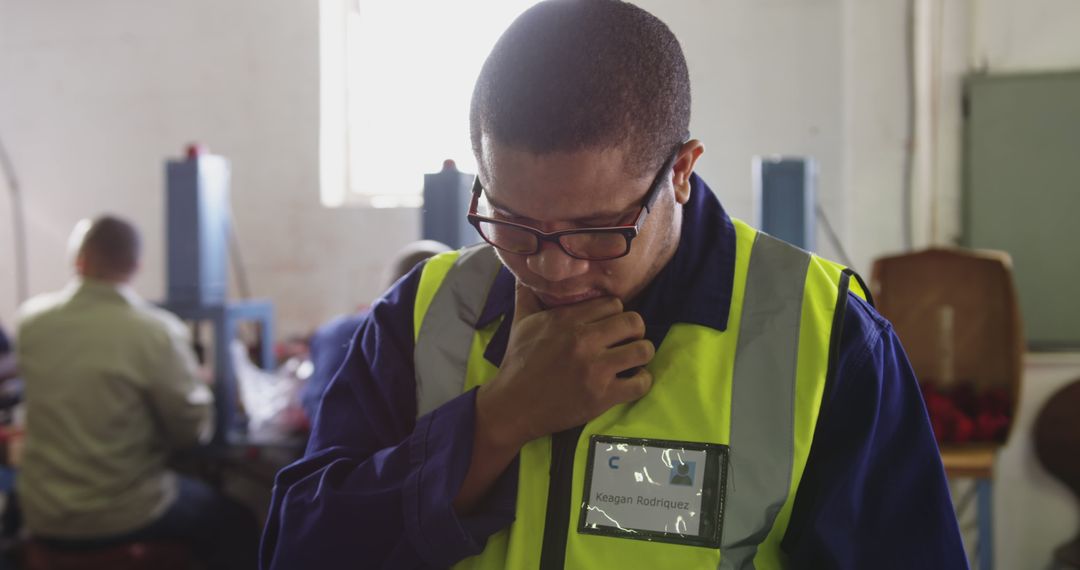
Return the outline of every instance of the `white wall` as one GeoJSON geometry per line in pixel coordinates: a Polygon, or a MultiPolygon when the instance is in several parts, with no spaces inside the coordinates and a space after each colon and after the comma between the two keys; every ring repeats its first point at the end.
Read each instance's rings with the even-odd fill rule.
{"type": "MultiPolygon", "coordinates": [[[[370,300],[378,293],[384,265],[394,251],[418,233],[417,210],[376,211],[356,209],[328,210],[320,207],[318,191],[318,23],[317,3],[267,0],[141,2],[137,0],[82,2],[0,0],[0,134],[22,179],[28,219],[31,293],[59,288],[70,274],[63,254],[66,235],[79,218],[108,210],[132,218],[144,231],[146,256],[137,288],[151,300],[163,297],[163,160],[180,155],[185,142],[199,140],[232,160],[234,216],[254,295],[274,299],[282,333],[302,332],[332,315],[370,300]]],[[[9,327],[15,307],[9,203],[5,187],[0,200],[0,319],[9,327]]]]}
{"type": "Polygon", "coordinates": [[[904,246],[903,210],[905,206],[903,188],[906,146],[908,142],[909,89],[905,48],[906,0],[884,0],[869,2],[845,1],[844,22],[845,49],[843,53],[844,137],[842,142],[844,161],[844,194],[848,209],[847,232],[843,234],[854,268],[868,278],[873,258],[887,252],[900,251],[904,246]]]}
{"type": "MultiPolygon", "coordinates": [[[[837,231],[844,235],[848,229],[848,203],[844,195],[844,25],[842,0],[789,1],[692,0],[688,1],[638,0],[638,4],[659,16],[674,30],[687,56],[693,89],[691,135],[704,141],[706,149],[697,169],[723,202],[729,214],[752,222],[751,162],[752,156],[776,154],[814,156],[820,164],[819,197],[837,231]]],[[[819,230],[818,247],[826,256],[836,258],[835,251],[819,230]]]]}
{"type": "Polygon", "coordinates": [[[1015,0],[972,0],[974,8],[975,35],[972,42],[973,60],[976,65],[996,72],[1035,71],[1080,68],[1080,4],[1073,0],[1039,0],[1019,2],[1015,0]]]}

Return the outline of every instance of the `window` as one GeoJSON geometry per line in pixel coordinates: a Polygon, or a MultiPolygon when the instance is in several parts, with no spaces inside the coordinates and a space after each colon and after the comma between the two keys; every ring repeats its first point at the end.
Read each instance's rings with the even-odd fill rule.
{"type": "Polygon", "coordinates": [[[420,206],[423,174],[439,171],[445,159],[453,159],[463,172],[476,172],[469,138],[468,111],[474,83],[484,60],[499,36],[516,16],[533,4],[535,0],[475,0],[448,2],[444,0],[324,0],[321,27],[322,40],[321,123],[322,200],[325,205],[364,204],[376,207],[420,206]]]}

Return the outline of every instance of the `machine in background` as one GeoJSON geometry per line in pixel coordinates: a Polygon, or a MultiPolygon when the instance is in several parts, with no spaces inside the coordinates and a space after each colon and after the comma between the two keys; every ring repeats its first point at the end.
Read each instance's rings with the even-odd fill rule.
{"type": "Polygon", "coordinates": [[[441,172],[424,175],[422,219],[421,220],[422,234],[421,239],[438,241],[456,249],[482,242],[480,236],[468,221],[466,216],[472,197],[471,189],[475,176],[458,170],[453,160],[445,160],[441,172]]]}
{"type": "Polygon", "coordinates": [[[752,169],[755,214],[753,219],[757,228],[771,235],[808,251],[815,251],[815,215],[817,164],[813,159],[800,157],[760,157],[753,158],[752,169]]]}
{"type": "Polygon", "coordinates": [[[166,203],[167,299],[161,306],[193,324],[197,332],[201,323],[210,322],[213,335],[212,355],[217,426],[213,442],[218,445],[236,439],[244,433],[246,420],[238,405],[237,380],[229,347],[237,332],[238,324],[245,321],[257,322],[259,331],[260,365],[265,369],[273,369],[273,307],[269,301],[248,299],[236,301],[228,300],[229,245],[231,234],[231,217],[229,201],[230,165],[224,157],[206,153],[199,145],[190,145],[183,160],[168,160],[166,166],[166,203]]]}

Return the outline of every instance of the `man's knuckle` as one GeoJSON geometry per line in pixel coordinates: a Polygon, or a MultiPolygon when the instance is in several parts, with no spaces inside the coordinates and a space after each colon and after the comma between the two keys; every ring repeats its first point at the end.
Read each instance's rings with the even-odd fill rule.
{"type": "Polygon", "coordinates": [[[626,327],[635,333],[639,333],[644,332],[645,324],[640,314],[636,312],[625,312],[623,318],[623,320],[626,327]]]}
{"type": "Polygon", "coordinates": [[[640,377],[641,381],[639,382],[640,390],[640,395],[643,395],[650,390],[654,379],[652,374],[648,370],[642,369],[640,377]]]}

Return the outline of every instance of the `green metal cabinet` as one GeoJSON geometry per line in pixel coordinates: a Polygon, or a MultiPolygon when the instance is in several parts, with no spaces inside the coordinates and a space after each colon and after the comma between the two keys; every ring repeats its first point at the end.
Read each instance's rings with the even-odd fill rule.
{"type": "Polygon", "coordinates": [[[965,96],[963,246],[1006,250],[1014,260],[1014,272],[1028,344],[1034,350],[1080,349],[1080,71],[1075,72],[972,76],[966,82],[965,96]]]}

